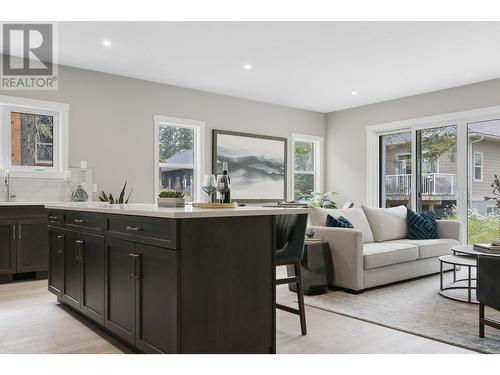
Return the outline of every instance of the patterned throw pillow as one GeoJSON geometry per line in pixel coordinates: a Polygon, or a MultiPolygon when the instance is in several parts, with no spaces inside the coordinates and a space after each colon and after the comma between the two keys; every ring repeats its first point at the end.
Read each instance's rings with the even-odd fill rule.
{"type": "Polygon", "coordinates": [[[408,208],[407,213],[408,235],[408,239],[437,239],[437,224],[435,214],[431,212],[416,213],[408,208]]]}
{"type": "Polygon", "coordinates": [[[340,215],[338,219],[328,214],[325,226],[329,227],[348,228],[353,228],[353,226],[345,217],[341,216],[340,215]]]}

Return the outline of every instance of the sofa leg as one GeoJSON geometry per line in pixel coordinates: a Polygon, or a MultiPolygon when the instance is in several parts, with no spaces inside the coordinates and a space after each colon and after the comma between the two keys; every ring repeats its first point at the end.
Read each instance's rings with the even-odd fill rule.
{"type": "Polygon", "coordinates": [[[362,294],[363,292],[363,290],[356,290],[346,289],[345,291],[350,294],[357,295],[362,294]]]}

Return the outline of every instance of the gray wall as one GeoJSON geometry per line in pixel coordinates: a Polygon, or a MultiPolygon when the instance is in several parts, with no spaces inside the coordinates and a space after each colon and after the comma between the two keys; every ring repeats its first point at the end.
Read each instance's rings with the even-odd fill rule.
{"type": "Polygon", "coordinates": [[[89,168],[93,168],[93,179],[100,189],[110,192],[117,192],[126,179],[134,190],[132,201],[137,202],[152,202],[154,194],[154,175],[153,114],[206,121],[207,128],[205,170],[211,171],[211,129],[221,129],[291,138],[290,133],[298,133],[325,136],[325,114],[312,112],[221,95],[79,69],[61,66],[59,70],[59,89],[55,91],[14,91],[0,90],[0,94],[69,103],[70,115],[69,163],[71,167],[79,167],[81,160],[87,160],[89,168]]]}
{"type": "Polygon", "coordinates": [[[360,203],[366,202],[366,166],[367,162],[366,147],[366,127],[370,125],[396,121],[498,105],[500,105],[500,79],[499,79],[414,96],[335,112],[327,114],[326,159],[327,168],[326,179],[326,190],[339,192],[338,200],[341,204],[347,201],[354,201],[360,203]]]}

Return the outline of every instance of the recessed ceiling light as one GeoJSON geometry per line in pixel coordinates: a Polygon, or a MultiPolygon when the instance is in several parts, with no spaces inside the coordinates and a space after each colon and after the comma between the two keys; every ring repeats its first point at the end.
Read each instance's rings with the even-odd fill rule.
{"type": "Polygon", "coordinates": [[[102,43],[102,45],[106,47],[110,47],[112,44],[113,43],[109,40],[103,40],[102,43]]]}
{"type": "Polygon", "coordinates": [[[358,92],[356,91],[352,91],[351,94],[352,95],[354,96],[358,94],[358,92]]]}
{"type": "Polygon", "coordinates": [[[244,66],[243,64],[243,69],[246,70],[250,70],[252,69],[252,65],[250,64],[245,64],[244,66]]]}

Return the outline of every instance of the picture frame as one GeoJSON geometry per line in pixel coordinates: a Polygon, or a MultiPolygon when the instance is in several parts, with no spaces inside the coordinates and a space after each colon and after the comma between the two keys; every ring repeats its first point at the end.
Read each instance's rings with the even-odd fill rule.
{"type": "Polygon", "coordinates": [[[231,196],[232,200],[243,203],[266,203],[286,201],[287,197],[287,153],[288,142],[287,138],[277,137],[255,134],[213,129],[212,134],[212,173],[216,175],[222,173],[222,162],[228,162],[231,181],[231,196]]]}

